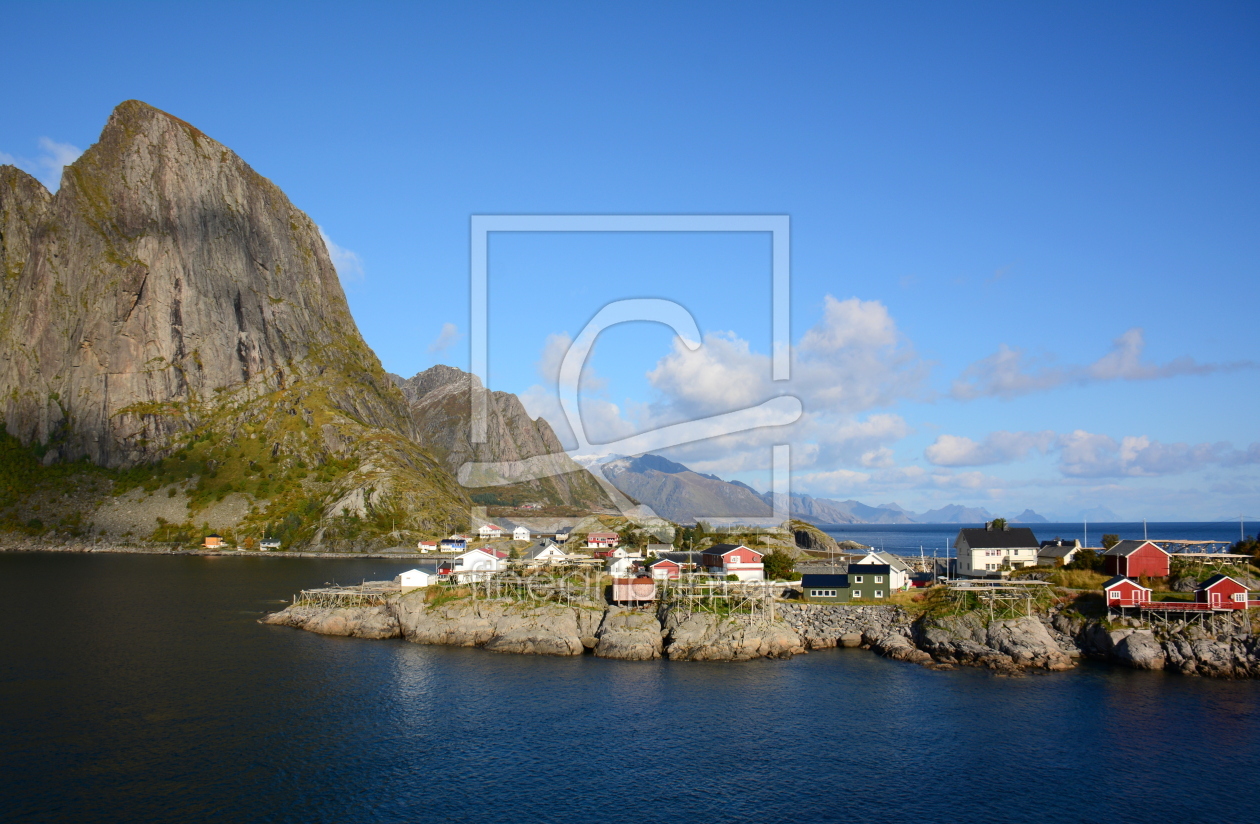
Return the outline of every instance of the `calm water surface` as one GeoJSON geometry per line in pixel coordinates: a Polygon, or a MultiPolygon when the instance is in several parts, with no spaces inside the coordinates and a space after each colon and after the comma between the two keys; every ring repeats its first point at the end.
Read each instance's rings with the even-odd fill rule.
{"type": "Polygon", "coordinates": [[[481,651],[326,637],[255,623],[259,615],[304,586],[390,577],[405,566],[387,561],[123,556],[0,555],[0,818],[7,821],[582,822],[800,821],[1137,822],[1255,821],[1260,798],[1260,686],[1087,666],[1071,673],[1010,679],[971,670],[935,672],[856,650],[823,651],[785,661],[736,664],[639,663],[497,655],[481,651]]]}

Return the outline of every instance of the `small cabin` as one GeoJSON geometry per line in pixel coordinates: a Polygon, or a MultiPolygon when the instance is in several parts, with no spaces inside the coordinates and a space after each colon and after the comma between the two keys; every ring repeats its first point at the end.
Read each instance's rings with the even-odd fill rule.
{"type": "Polygon", "coordinates": [[[411,569],[400,574],[395,579],[404,591],[410,589],[426,587],[436,582],[437,576],[431,573],[416,569],[411,569]]]}
{"type": "Polygon", "coordinates": [[[1121,576],[1115,576],[1103,585],[1104,600],[1109,607],[1133,607],[1150,603],[1151,589],[1127,577],[1121,576]]]}
{"type": "Polygon", "coordinates": [[[261,540],[259,546],[261,551],[275,551],[280,549],[282,543],[278,540],[272,539],[261,540]]]}
{"type": "Polygon", "coordinates": [[[656,582],[651,576],[644,575],[634,578],[613,578],[613,595],[612,600],[616,603],[645,603],[655,600],[656,590],[656,582]]]}
{"type": "Polygon", "coordinates": [[[212,534],[204,537],[203,542],[203,548],[211,549],[224,547],[224,543],[222,537],[216,534],[212,534]]]}
{"type": "Polygon", "coordinates": [[[1102,553],[1104,561],[1104,572],[1109,575],[1136,578],[1143,576],[1152,577],[1165,577],[1169,576],[1170,554],[1151,541],[1125,540],[1119,542],[1102,553]]]}
{"type": "Polygon", "coordinates": [[[1201,583],[1195,594],[1195,602],[1203,603],[1214,609],[1244,609],[1248,608],[1249,591],[1246,586],[1225,574],[1216,574],[1201,583]]]}
{"type": "Polygon", "coordinates": [[[526,526],[516,526],[513,531],[513,540],[520,541],[525,541],[527,542],[531,540],[531,532],[526,526]]]}
{"type": "Polygon", "coordinates": [[[432,552],[438,550],[438,544],[434,541],[424,541],[422,540],[417,542],[417,550],[422,553],[432,552]]]}
{"type": "Polygon", "coordinates": [[[445,538],[440,541],[440,548],[444,551],[463,551],[467,549],[468,540],[466,536],[458,535],[445,538]]]}

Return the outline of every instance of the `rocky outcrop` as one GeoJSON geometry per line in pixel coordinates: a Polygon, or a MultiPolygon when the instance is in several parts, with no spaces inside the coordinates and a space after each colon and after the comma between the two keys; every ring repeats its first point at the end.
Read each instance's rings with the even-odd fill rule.
{"type": "Polygon", "coordinates": [[[806,522],[794,520],[790,522],[789,527],[792,532],[795,544],[798,548],[810,552],[833,554],[839,554],[841,550],[834,538],[815,526],[806,522]]]}
{"type": "Polygon", "coordinates": [[[401,637],[402,633],[398,619],[387,606],[363,607],[350,607],[333,609],[304,606],[291,606],[283,610],[265,617],[263,623],[292,627],[326,635],[357,637],[369,639],[387,639],[401,637]]]}
{"type": "Polygon", "coordinates": [[[1050,618],[1051,627],[1071,638],[1084,655],[1138,669],[1176,671],[1183,674],[1220,678],[1260,678],[1260,638],[1249,625],[1235,623],[1235,616],[1218,616],[1206,625],[1192,623],[1151,628],[1133,618],[1089,619],[1061,610],[1050,618]]]}
{"type": "Polygon", "coordinates": [[[765,657],[772,658],[786,658],[806,651],[801,639],[790,627],[778,622],[754,622],[743,616],[724,616],[705,613],[684,614],[670,613],[665,615],[663,623],[666,630],[665,653],[672,660],[711,661],[739,661],[765,657]]]}
{"type": "Polygon", "coordinates": [[[597,636],[597,643],[593,650],[597,657],[625,660],[652,660],[662,657],[663,647],[661,624],[652,613],[610,607],[605,611],[597,636]]]}
{"type": "Polygon", "coordinates": [[[1035,617],[991,621],[986,624],[978,613],[965,613],[961,615],[926,617],[913,627],[917,646],[931,655],[933,659],[941,663],[977,665],[1003,671],[1037,668],[1057,671],[1071,668],[1074,664],[1071,655],[1052,638],[1045,625],[1035,617]]]}
{"type": "Polygon", "coordinates": [[[404,638],[415,643],[483,647],[491,651],[568,656],[581,654],[586,648],[584,640],[595,636],[600,617],[599,611],[578,607],[566,607],[558,604],[487,600],[466,598],[436,605],[427,603],[424,589],[391,600],[391,607],[397,616],[404,638]]]}
{"type": "Polygon", "coordinates": [[[478,488],[476,476],[470,476],[471,494],[490,495],[504,505],[532,502],[612,512],[613,503],[593,476],[569,457],[545,418],[532,419],[516,395],[499,391],[487,393],[486,442],[474,443],[471,437],[471,395],[474,387],[481,391],[481,382],[473,375],[451,366],[437,365],[408,379],[390,375],[407,399],[419,441],[442,460],[452,474],[458,474],[466,463],[489,462],[507,465],[506,479],[510,481],[512,472],[540,474],[544,477],[478,488]]]}

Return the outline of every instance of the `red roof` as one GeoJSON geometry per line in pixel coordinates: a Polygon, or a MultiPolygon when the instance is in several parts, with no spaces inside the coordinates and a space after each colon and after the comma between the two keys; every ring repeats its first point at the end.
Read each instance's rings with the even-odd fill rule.
{"type": "Polygon", "coordinates": [[[672,560],[668,559],[662,559],[657,561],[649,566],[653,567],[665,565],[670,565],[681,568],[680,564],[672,560]]]}

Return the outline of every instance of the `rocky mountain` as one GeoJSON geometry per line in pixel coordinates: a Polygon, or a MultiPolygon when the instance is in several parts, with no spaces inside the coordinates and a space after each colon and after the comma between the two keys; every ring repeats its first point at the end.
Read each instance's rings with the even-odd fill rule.
{"type": "MultiPolygon", "coordinates": [[[[855,500],[837,501],[794,494],[791,497],[791,512],[793,516],[813,523],[826,524],[867,523],[914,523],[913,514],[898,507],[892,508],[885,506],[876,507],[867,505],[855,500]]],[[[770,492],[762,496],[768,503],[773,500],[770,492]]]]}
{"type": "Polygon", "coordinates": [[[255,532],[271,521],[300,522],[305,539],[332,542],[362,533],[367,520],[421,528],[456,521],[469,501],[442,464],[420,446],[407,404],[357,330],[319,230],[282,192],[230,150],[189,124],[136,100],[116,107],[96,143],[66,169],[55,195],[19,169],[0,166],[0,246],[4,271],[0,308],[0,405],[7,433],[38,453],[46,465],[85,458],[95,466],[117,469],[144,466],[190,501],[190,524],[202,502],[246,494],[255,532]]]}
{"type": "Polygon", "coordinates": [[[1017,516],[1009,520],[1013,523],[1049,523],[1048,519],[1028,508],[1017,516]]]}
{"type": "Polygon", "coordinates": [[[603,463],[602,468],[605,477],[626,495],[648,506],[657,514],[677,523],[695,523],[697,518],[714,517],[765,517],[771,514],[771,508],[760,494],[743,484],[731,483],[711,475],[696,473],[684,466],[656,455],[648,454],[633,458],[622,458],[603,463]]]}
{"type": "MultiPolygon", "coordinates": [[[[694,523],[697,518],[714,517],[764,517],[772,514],[773,493],[760,493],[743,483],[726,481],[714,475],[696,473],[685,466],[656,455],[648,454],[634,458],[619,458],[602,463],[606,478],[622,492],[650,507],[657,513],[678,523],[694,523]]],[[[867,505],[855,500],[839,501],[793,493],[790,498],[790,516],[813,524],[912,523],[981,523],[994,518],[987,510],[952,505],[922,513],[911,512],[894,503],[877,506],[867,505]]],[[[1023,516],[1040,517],[1028,510],[1023,516]]]]}
{"type": "Polygon", "coordinates": [[[920,513],[915,516],[915,521],[921,523],[962,524],[974,524],[985,523],[995,517],[984,508],[971,508],[953,504],[941,508],[920,513]]]}
{"type": "Polygon", "coordinates": [[[599,511],[612,511],[613,503],[591,474],[569,458],[546,420],[531,418],[515,394],[497,391],[488,394],[487,442],[474,444],[471,440],[471,387],[481,388],[480,381],[473,375],[453,367],[437,365],[408,379],[390,375],[407,399],[420,442],[443,461],[451,474],[457,474],[463,465],[470,462],[521,462],[532,459],[549,473],[546,477],[506,485],[470,488],[469,493],[476,503],[517,506],[529,502],[599,511]]]}

